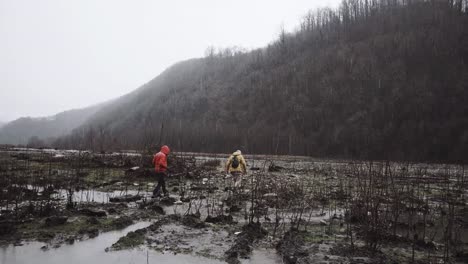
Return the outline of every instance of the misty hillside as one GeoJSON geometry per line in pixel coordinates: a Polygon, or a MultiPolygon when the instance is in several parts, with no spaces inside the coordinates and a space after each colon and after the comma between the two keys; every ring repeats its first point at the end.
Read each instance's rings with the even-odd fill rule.
{"type": "Polygon", "coordinates": [[[49,141],[54,138],[68,134],[75,128],[80,126],[102,106],[103,104],[80,109],[66,111],[50,117],[33,118],[29,117],[23,117],[2,125],[0,123],[0,144],[24,144],[33,143],[33,145],[43,145],[39,143],[49,141]]]}
{"type": "Polygon", "coordinates": [[[300,29],[293,33],[282,32],[278,38],[265,48],[247,52],[231,49],[219,51],[209,50],[206,57],[178,63],[139,89],[102,108],[70,136],[62,138],[55,143],[62,147],[82,147],[98,149],[143,148],[165,143],[180,151],[229,152],[239,148],[249,153],[287,154],[340,157],[445,161],[468,160],[468,18],[463,2],[421,1],[409,1],[404,4],[394,1],[347,0],[343,2],[339,10],[323,9],[308,13],[300,23],[300,29]]]}

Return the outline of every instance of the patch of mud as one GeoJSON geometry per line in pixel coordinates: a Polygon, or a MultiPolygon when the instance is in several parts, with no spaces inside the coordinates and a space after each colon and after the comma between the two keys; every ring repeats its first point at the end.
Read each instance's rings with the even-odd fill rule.
{"type": "Polygon", "coordinates": [[[133,220],[131,217],[125,216],[120,216],[122,217],[112,219],[109,224],[104,224],[102,228],[104,230],[102,231],[119,230],[125,228],[133,224],[133,220]]]}
{"type": "Polygon", "coordinates": [[[109,198],[109,201],[113,203],[119,203],[123,202],[125,203],[137,201],[142,199],[142,196],[138,195],[126,195],[122,196],[114,197],[109,198]]]}
{"type": "Polygon", "coordinates": [[[191,215],[186,215],[182,217],[181,222],[184,225],[193,228],[197,228],[197,229],[206,227],[206,224],[200,220],[200,215],[194,214],[189,214],[191,215]]]}
{"type": "Polygon", "coordinates": [[[88,208],[85,208],[78,210],[79,213],[87,216],[94,217],[106,217],[107,215],[108,214],[104,211],[100,210],[95,210],[88,208]]]}
{"type": "Polygon", "coordinates": [[[37,219],[30,221],[25,221],[9,226],[9,234],[3,234],[0,238],[5,243],[18,243],[23,240],[36,240],[49,243],[50,245],[59,246],[65,243],[71,244],[76,240],[82,240],[96,237],[102,232],[108,232],[114,230],[120,230],[134,223],[132,218],[124,215],[120,217],[104,217],[86,216],[79,213],[77,214],[73,212],[67,211],[59,216],[52,216],[41,219],[37,219]]]}
{"type": "Polygon", "coordinates": [[[53,216],[45,219],[45,225],[46,227],[50,227],[60,225],[62,225],[66,223],[68,219],[68,217],[64,216],[53,216]]]}
{"type": "Polygon", "coordinates": [[[225,230],[216,228],[217,227],[209,228],[196,229],[185,226],[179,222],[172,222],[162,226],[159,230],[149,232],[148,239],[147,239],[149,247],[162,252],[169,251],[175,254],[193,254],[214,259],[222,259],[225,251],[229,247],[232,242],[232,238],[229,237],[229,233],[225,230]]]}
{"type": "Polygon", "coordinates": [[[243,226],[241,233],[237,234],[237,237],[234,243],[225,253],[226,257],[226,261],[229,263],[240,263],[239,258],[248,258],[253,249],[252,248],[252,244],[257,240],[261,239],[267,235],[267,231],[263,228],[260,223],[250,223],[243,226]]]}
{"type": "Polygon", "coordinates": [[[275,250],[271,249],[266,249],[260,248],[262,249],[255,249],[253,250],[249,259],[242,259],[239,261],[243,264],[284,264],[284,263],[281,257],[277,254],[275,250]]]}
{"type": "Polygon", "coordinates": [[[117,242],[112,245],[112,249],[115,250],[119,250],[133,248],[143,244],[145,238],[146,230],[145,228],[141,229],[137,229],[139,230],[129,232],[126,236],[121,237],[117,242]]]}
{"type": "Polygon", "coordinates": [[[402,261],[394,259],[392,256],[386,256],[379,251],[374,251],[362,246],[349,247],[349,245],[337,244],[330,248],[329,252],[335,256],[339,256],[350,261],[354,263],[399,263],[402,261]]]}
{"type": "Polygon", "coordinates": [[[177,200],[173,197],[167,196],[169,197],[164,197],[160,199],[160,204],[165,206],[169,206],[173,205],[176,201],[177,200]]]}
{"type": "Polygon", "coordinates": [[[284,263],[288,264],[292,264],[297,263],[302,259],[306,259],[309,254],[304,248],[305,243],[306,231],[300,231],[294,228],[292,228],[284,234],[283,238],[279,241],[276,247],[277,251],[282,257],[284,263]]]}
{"type": "Polygon", "coordinates": [[[149,210],[152,212],[154,212],[160,215],[165,215],[166,213],[163,207],[155,200],[150,200],[148,201],[144,201],[138,204],[139,209],[142,209],[149,210]]]}
{"type": "Polygon", "coordinates": [[[126,235],[122,237],[115,243],[110,247],[112,248],[106,248],[106,251],[113,250],[118,250],[129,249],[137,247],[141,245],[145,242],[146,233],[149,231],[155,231],[159,229],[163,224],[167,223],[167,219],[162,219],[150,225],[150,226],[135,230],[130,232],[126,235]]]}
{"type": "Polygon", "coordinates": [[[232,215],[219,215],[217,216],[207,216],[205,220],[205,222],[209,223],[222,224],[233,224],[234,222],[232,215]]]}
{"type": "Polygon", "coordinates": [[[10,222],[6,221],[2,222],[0,222],[0,237],[3,236],[8,236],[15,233],[16,232],[16,228],[14,224],[10,222]]]}

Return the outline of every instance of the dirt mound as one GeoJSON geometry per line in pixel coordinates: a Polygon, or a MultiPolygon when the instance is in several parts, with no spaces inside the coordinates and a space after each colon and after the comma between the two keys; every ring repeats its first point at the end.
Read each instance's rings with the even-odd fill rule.
{"type": "Polygon", "coordinates": [[[53,216],[45,219],[45,225],[46,227],[50,227],[60,225],[62,225],[66,223],[68,219],[68,217],[64,216],[53,216]]]}
{"type": "Polygon", "coordinates": [[[250,223],[243,226],[242,231],[237,237],[233,246],[225,252],[226,258],[227,263],[240,263],[238,259],[239,257],[244,258],[248,258],[252,250],[252,244],[253,242],[266,236],[268,232],[263,228],[262,228],[260,223],[250,223]]]}
{"type": "Polygon", "coordinates": [[[233,223],[233,219],[232,215],[219,215],[214,217],[212,216],[207,216],[207,219],[206,217],[205,222],[210,223],[218,223],[227,224],[231,224],[233,223]]]}
{"type": "Polygon", "coordinates": [[[100,221],[95,217],[88,217],[90,218],[86,219],[86,222],[91,225],[96,225],[100,224],[100,221]]]}
{"type": "Polygon", "coordinates": [[[118,218],[113,219],[105,229],[108,230],[122,229],[132,224],[133,224],[133,219],[127,216],[123,216],[118,218]]]}
{"type": "Polygon", "coordinates": [[[120,250],[124,249],[133,248],[140,245],[144,243],[145,235],[147,231],[146,228],[142,228],[132,232],[130,232],[125,236],[121,237],[118,241],[111,246],[113,250],[120,250]]]}
{"type": "Polygon", "coordinates": [[[283,238],[279,241],[276,247],[277,251],[283,258],[284,263],[288,264],[292,264],[297,263],[300,259],[308,256],[308,252],[302,248],[305,243],[305,239],[306,231],[300,231],[294,228],[292,228],[284,234],[283,238]]]}
{"type": "Polygon", "coordinates": [[[0,222],[0,236],[9,235],[14,234],[16,231],[16,229],[13,223],[7,222],[0,222]]]}
{"type": "Polygon", "coordinates": [[[84,227],[79,230],[78,233],[82,235],[88,235],[89,238],[93,238],[98,236],[99,234],[99,229],[95,227],[84,227]]]}
{"type": "Polygon", "coordinates": [[[152,168],[147,168],[133,167],[125,171],[125,175],[126,177],[145,178],[149,178],[154,177],[154,169],[152,168]]]}
{"type": "Polygon", "coordinates": [[[83,209],[78,210],[79,213],[87,216],[94,217],[106,217],[107,215],[108,214],[104,211],[100,210],[95,210],[87,208],[83,208],[83,209]]]}
{"type": "Polygon", "coordinates": [[[160,199],[160,204],[161,204],[165,206],[169,206],[173,205],[176,201],[176,199],[172,197],[164,197],[160,199]]]}
{"type": "Polygon", "coordinates": [[[276,165],[277,164],[271,163],[268,168],[268,171],[271,172],[278,172],[285,169],[284,167],[276,165]]]}
{"type": "Polygon", "coordinates": [[[203,162],[200,166],[200,167],[206,170],[215,170],[221,165],[221,161],[220,160],[212,159],[214,160],[210,160],[203,162]]]}
{"type": "Polygon", "coordinates": [[[149,206],[149,210],[150,209],[155,212],[161,215],[165,215],[166,214],[163,208],[160,206],[156,204],[152,204],[154,205],[149,206]]]}
{"type": "Polygon", "coordinates": [[[113,197],[108,200],[113,203],[130,202],[138,201],[139,200],[143,198],[139,195],[125,195],[123,196],[113,197]]]}
{"type": "Polygon", "coordinates": [[[194,228],[202,228],[206,227],[206,224],[200,220],[200,216],[198,215],[192,214],[184,216],[181,220],[181,223],[186,226],[194,228]]]}
{"type": "MultiPolygon", "coordinates": [[[[386,256],[380,251],[376,251],[364,246],[361,247],[357,246],[352,247],[348,245],[340,244],[338,243],[330,249],[329,253],[334,255],[341,256],[353,259],[355,262],[352,263],[357,263],[400,263],[401,259],[396,258],[392,260],[393,256],[390,255],[386,256]],[[360,260],[359,262],[356,261],[360,260]]],[[[418,262],[416,259],[414,263],[428,263],[426,262],[418,262]]]]}
{"type": "Polygon", "coordinates": [[[130,232],[125,236],[121,237],[118,241],[111,246],[111,248],[106,248],[106,251],[113,250],[120,250],[133,248],[142,245],[145,241],[147,232],[155,232],[163,225],[171,221],[168,217],[160,220],[156,222],[145,228],[142,228],[132,232],[130,232]]]}
{"type": "Polygon", "coordinates": [[[144,202],[140,204],[139,203],[139,208],[142,209],[148,209],[157,213],[157,214],[164,215],[166,214],[162,206],[159,205],[156,200],[152,200],[148,202],[144,202]]]}

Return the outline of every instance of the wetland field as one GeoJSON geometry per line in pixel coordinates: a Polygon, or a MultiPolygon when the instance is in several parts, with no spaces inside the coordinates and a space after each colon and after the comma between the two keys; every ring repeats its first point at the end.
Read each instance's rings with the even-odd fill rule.
{"type": "Polygon", "coordinates": [[[95,153],[89,151],[15,148],[3,147],[0,152],[0,264],[47,263],[265,263],[468,263],[468,180],[465,166],[453,164],[430,164],[378,161],[326,160],[306,157],[247,155],[248,172],[243,178],[241,188],[234,187],[233,179],[222,170],[228,154],[174,153],[168,157],[170,172],[167,182],[170,197],[151,198],[156,182],[151,165],[152,155],[137,152],[95,153]]]}

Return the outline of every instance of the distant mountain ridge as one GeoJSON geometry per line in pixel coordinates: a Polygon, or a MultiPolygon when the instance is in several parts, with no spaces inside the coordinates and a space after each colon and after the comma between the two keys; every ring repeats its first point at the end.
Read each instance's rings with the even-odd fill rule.
{"type": "Polygon", "coordinates": [[[47,117],[39,117],[35,118],[29,117],[23,117],[7,123],[0,124],[0,144],[12,144],[16,145],[20,144],[24,145],[28,143],[30,139],[34,138],[42,140],[50,143],[55,138],[69,134],[73,129],[83,124],[87,119],[98,111],[105,104],[100,104],[93,106],[84,108],[65,111],[55,115],[47,117]]]}

